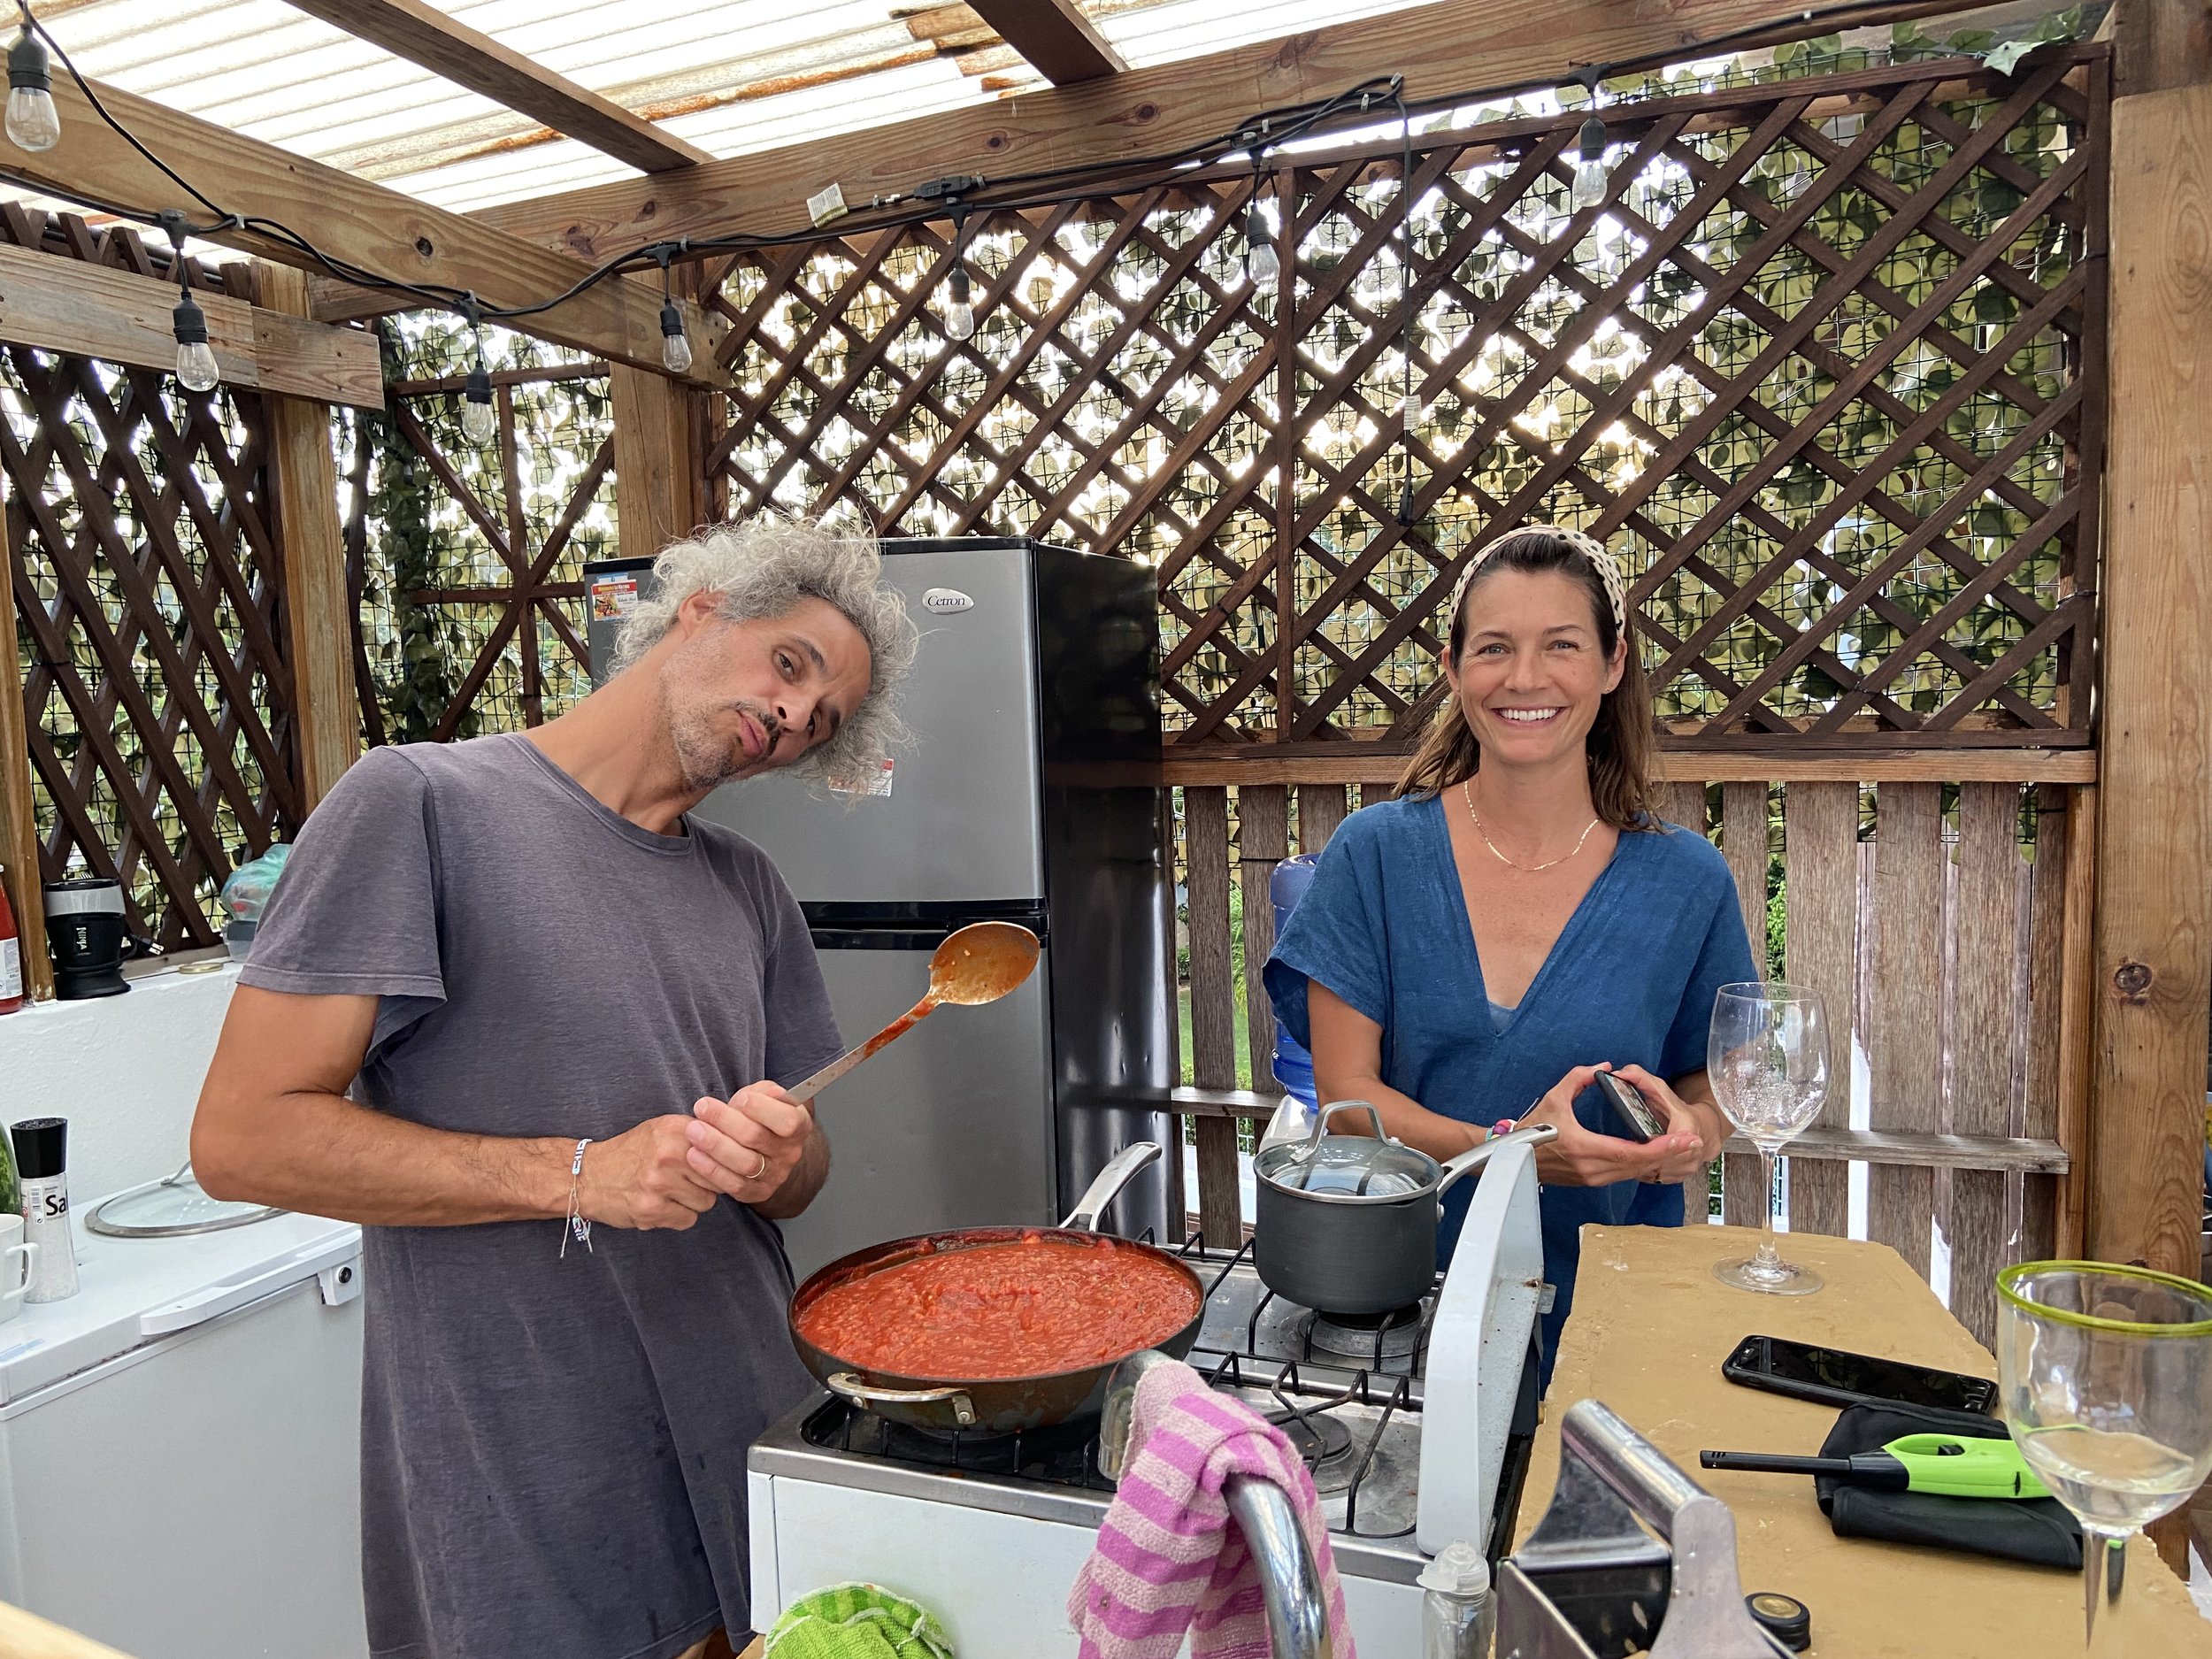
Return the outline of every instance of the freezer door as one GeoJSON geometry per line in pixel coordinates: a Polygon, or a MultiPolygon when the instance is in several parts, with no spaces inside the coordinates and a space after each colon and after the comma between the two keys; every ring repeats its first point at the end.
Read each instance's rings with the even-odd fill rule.
{"type": "MultiPolygon", "coordinates": [[[[1029,980],[1005,999],[982,1007],[945,1007],[822,1093],[816,1111],[833,1153],[829,1182],[804,1215],[780,1224],[795,1271],[801,1278],[844,1254],[891,1239],[970,1225],[1051,1225],[1054,1173],[1048,967],[1042,962],[1029,980]]],[[[838,949],[837,935],[821,934],[819,958],[841,1029],[855,1042],[910,1009],[927,987],[929,944],[916,938],[907,949],[838,949]]]]}
{"type": "Polygon", "coordinates": [[[367,1659],[358,1529],[363,1300],[358,1295],[328,1305],[312,1278],[28,1395],[0,1410],[0,1597],[141,1659],[367,1659]]]}
{"type": "Polygon", "coordinates": [[[718,789],[698,810],[703,818],[735,827],[765,849],[801,902],[916,902],[1041,899],[1044,888],[1034,625],[1029,549],[1008,545],[891,555],[885,559],[886,580],[902,592],[921,634],[917,661],[900,693],[900,711],[914,739],[894,760],[850,804],[823,789],[774,774],[718,789]]]}

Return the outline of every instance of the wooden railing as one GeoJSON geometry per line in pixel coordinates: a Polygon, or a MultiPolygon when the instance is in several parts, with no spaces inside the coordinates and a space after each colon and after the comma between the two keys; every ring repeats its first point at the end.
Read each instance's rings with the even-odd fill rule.
{"type": "MultiPolygon", "coordinates": [[[[1989,752],[1861,759],[1801,757],[1780,762],[1668,755],[1664,815],[1713,838],[1734,873],[1756,950],[1767,942],[1770,902],[1778,901],[1781,972],[1824,993],[1834,1030],[1836,1086],[1822,1121],[1795,1141],[1787,1162],[1786,1217],[1791,1229],[1841,1234],[1851,1229],[1853,1168],[1863,1165],[1863,1234],[1897,1248],[1984,1342],[1994,1334],[1994,1271],[2008,1262],[2078,1249],[2083,1222],[2069,1179],[2079,1136],[2086,1066],[2086,920],[2094,761],[2087,753],[1989,752]],[[1852,1127],[1853,1098],[1864,1102],[1863,1126],[1852,1127]]],[[[1363,760],[1170,761],[1170,779],[1180,779],[1179,872],[1187,896],[1190,1048],[1171,1108],[1192,1122],[1197,1160],[1196,1224],[1209,1243],[1233,1244],[1241,1237],[1238,1145],[1280,1097],[1270,1071],[1275,1025],[1257,972],[1273,941],[1268,878],[1291,851],[1317,852],[1358,801],[1387,798],[1387,757],[1363,760]],[[1242,964],[1238,972],[1230,898],[1241,895],[1242,964]],[[1325,781],[1295,781],[1297,771],[1336,773],[1325,781]],[[1240,1001],[1245,1019],[1241,1076],[1237,1027],[1240,1001]]],[[[1739,1139],[1725,1159],[1718,1210],[1731,1223],[1758,1225],[1762,1199],[1758,1157],[1739,1139]]]]}

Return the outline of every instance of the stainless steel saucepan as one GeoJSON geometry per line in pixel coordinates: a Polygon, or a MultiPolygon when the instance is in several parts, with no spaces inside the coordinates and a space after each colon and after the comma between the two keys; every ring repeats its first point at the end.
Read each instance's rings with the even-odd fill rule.
{"type": "Polygon", "coordinates": [[[1432,1288],[1436,1267],[1436,1227],[1443,1214],[1440,1196],[1457,1179],[1479,1169],[1502,1148],[1513,1143],[1541,1144],[1557,1137],[1555,1125],[1540,1125],[1515,1130],[1443,1162],[1386,1135],[1377,1109],[1366,1102],[1338,1102],[1321,1108],[1309,1139],[1265,1148],[1255,1158],[1257,1194],[1255,1256],[1256,1270],[1268,1288],[1300,1305],[1344,1316],[1378,1314],[1412,1305],[1432,1288]],[[1329,1119],[1344,1112],[1364,1112],[1372,1125],[1373,1135],[1327,1134],[1329,1119]]]}

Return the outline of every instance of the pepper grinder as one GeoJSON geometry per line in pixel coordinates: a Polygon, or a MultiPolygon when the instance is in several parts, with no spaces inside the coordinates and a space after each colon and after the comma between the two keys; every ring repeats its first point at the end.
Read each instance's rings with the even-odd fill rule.
{"type": "Polygon", "coordinates": [[[11,1135],[20,1186],[26,1240],[38,1245],[34,1278],[25,1299],[29,1303],[52,1302],[75,1295],[80,1288],[71,1224],[65,1170],[66,1120],[59,1118],[25,1119],[12,1125],[11,1135]]]}

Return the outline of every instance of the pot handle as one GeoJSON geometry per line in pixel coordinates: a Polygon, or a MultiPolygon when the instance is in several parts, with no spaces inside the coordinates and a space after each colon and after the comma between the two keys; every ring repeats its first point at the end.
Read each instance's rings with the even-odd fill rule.
{"type": "Polygon", "coordinates": [[[1462,1176],[1479,1169],[1500,1149],[1514,1144],[1538,1146],[1557,1138],[1559,1131],[1555,1125],[1540,1124],[1515,1129],[1507,1134],[1491,1139],[1443,1164],[1436,1194],[1440,1199],[1447,1189],[1462,1176]]]}
{"type": "Polygon", "coordinates": [[[1096,1232],[1101,1216],[1137,1172],[1162,1156],[1162,1148],[1156,1142],[1138,1142],[1125,1148],[1108,1163],[1081,1195],[1074,1209],[1060,1225],[1064,1228],[1096,1232]]]}
{"type": "Polygon", "coordinates": [[[869,1385],[853,1372],[837,1372],[824,1379],[825,1386],[833,1393],[852,1403],[869,1409],[881,1403],[902,1406],[949,1403],[956,1424],[963,1428],[972,1427],[977,1418],[972,1401],[964,1390],[956,1387],[910,1390],[886,1389],[869,1385]]]}
{"type": "Polygon", "coordinates": [[[1364,1111],[1370,1118],[1374,1138],[1379,1141],[1386,1141],[1390,1139],[1381,1122],[1378,1108],[1365,1101],[1346,1100],[1329,1103],[1321,1107],[1316,1115],[1314,1127],[1306,1143],[1306,1156],[1310,1157],[1316,1150],[1325,1133],[1328,1120],[1337,1113],[1346,1111],[1364,1111]]]}

